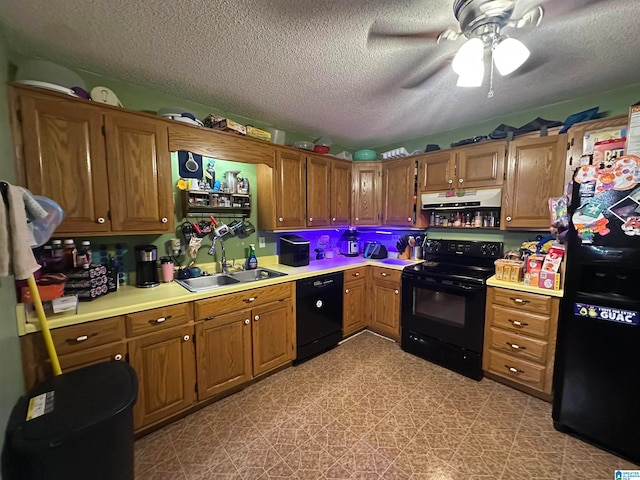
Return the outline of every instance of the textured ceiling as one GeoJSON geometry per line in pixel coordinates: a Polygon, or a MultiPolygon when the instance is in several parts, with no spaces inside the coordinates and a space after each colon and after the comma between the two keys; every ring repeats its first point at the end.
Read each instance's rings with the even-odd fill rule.
{"type": "MultiPolygon", "coordinates": [[[[402,88],[420,83],[460,46],[463,40],[438,44],[430,40],[367,40],[370,28],[395,34],[456,27],[451,0],[336,0],[182,0],[175,2],[125,0],[0,0],[0,18],[11,49],[114,77],[288,129],[292,129],[315,136],[327,133],[346,147],[376,147],[396,141],[415,138],[539,106],[640,82],[639,0],[604,0],[568,15],[548,15],[537,29],[511,31],[511,35],[524,41],[533,53],[526,65],[510,77],[495,76],[495,98],[487,99],[488,80],[478,89],[455,88],[456,76],[449,66],[438,71],[417,89],[402,88]]],[[[547,6],[575,3],[581,0],[549,0],[547,6]]]]}

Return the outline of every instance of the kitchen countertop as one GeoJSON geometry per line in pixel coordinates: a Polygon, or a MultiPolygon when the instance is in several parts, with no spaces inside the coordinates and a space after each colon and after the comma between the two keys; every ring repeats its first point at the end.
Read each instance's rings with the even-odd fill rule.
{"type": "MultiPolygon", "coordinates": [[[[312,261],[308,266],[292,267],[277,263],[277,256],[259,258],[259,266],[288,274],[285,276],[221,287],[204,292],[192,293],[175,282],[161,283],[158,287],[144,289],[129,285],[121,286],[118,290],[91,302],[80,302],[77,313],[67,312],[47,316],[49,328],[57,328],[120,315],[223,295],[281,283],[289,282],[317,275],[341,271],[351,268],[369,265],[401,270],[407,265],[423,262],[420,260],[399,260],[390,258],[381,260],[366,259],[362,257],[342,257],[312,261]]],[[[26,309],[24,303],[16,306],[18,330],[20,336],[39,330],[38,320],[32,309],[26,309]]]]}
{"type": "Polygon", "coordinates": [[[545,289],[533,286],[527,285],[523,283],[519,282],[510,282],[498,280],[493,276],[486,281],[488,286],[497,287],[519,291],[538,294],[543,295],[557,297],[563,297],[563,289],[555,290],[545,289]]]}

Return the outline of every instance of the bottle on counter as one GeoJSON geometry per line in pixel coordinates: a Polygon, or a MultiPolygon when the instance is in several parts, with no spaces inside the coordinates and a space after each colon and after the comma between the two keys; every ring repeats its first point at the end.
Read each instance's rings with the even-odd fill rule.
{"type": "Polygon", "coordinates": [[[88,265],[84,268],[88,268],[92,263],[92,254],[91,245],[90,241],[84,240],[86,241],[82,241],[82,246],[85,252],[86,260],[86,265],[88,265]]]}
{"type": "Polygon", "coordinates": [[[64,253],[64,249],[61,240],[53,240],[51,244],[52,249],[51,254],[52,258],[55,258],[62,259],[64,253]]]}
{"type": "Polygon", "coordinates": [[[475,228],[479,228],[483,227],[483,217],[480,211],[476,211],[475,213],[474,220],[474,226],[475,228]]]}
{"type": "Polygon", "coordinates": [[[63,243],[64,247],[63,256],[63,267],[65,271],[71,270],[77,266],[77,250],[73,239],[65,239],[63,243]]]}
{"type": "Polygon", "coordinates": [[[81,246],[77,249],[75,267],[80,268],[89,269],[91,262],[91,257],[92,255],[90,243],[89,241],[82,241],[81,246]]]}
{"type": "Polygon", "coordinates": [[[249,255],[247,259],[247,269],[251,270],[252,269],[257,269],[258,265],[258,262],[255,253],[255,244],[250,244],[249,247],[249,255]]]}
{"type": "Polygon", "coordinates": [[[429,223],[430,226],[435,226],[436,224],[436,216],[434,211],[431,211],[429,223]]]}

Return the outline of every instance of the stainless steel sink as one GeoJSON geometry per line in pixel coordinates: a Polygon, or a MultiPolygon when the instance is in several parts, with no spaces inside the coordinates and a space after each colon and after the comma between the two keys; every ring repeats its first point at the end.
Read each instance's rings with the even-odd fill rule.
{"type": "Polygon", "coordinates": [[[228,274],[241,282],[249,282],[284,276],[288,274],[279,272],[264,268],[258,268],[253,270],[249,270],[231,273],[232,274],[228,274]]]}
{"type": "Polygon", "coordinates": [[[219,274],[217,275],[205,276],[194,278],[185,279],[183,280],[177,279],[176,282],[191,292],[199,292],[206,291],[225,286],[239,283],[242,281],[227,274],[219,274]]]}

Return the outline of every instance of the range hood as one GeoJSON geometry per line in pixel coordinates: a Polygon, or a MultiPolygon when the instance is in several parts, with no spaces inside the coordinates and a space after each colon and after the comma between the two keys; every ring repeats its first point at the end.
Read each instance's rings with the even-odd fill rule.
{"type": "Polygon", "coordinates": [[[477,207],[488,207],[499,208],[501,205],[501,189],[488,189],[482,190],[466,191],[462,197],[456,195],[447,197],[446,192],[434,193],[426,193],[421,195],[421,202],[423,210],[431,209],[448,210],[477,207]]]}

